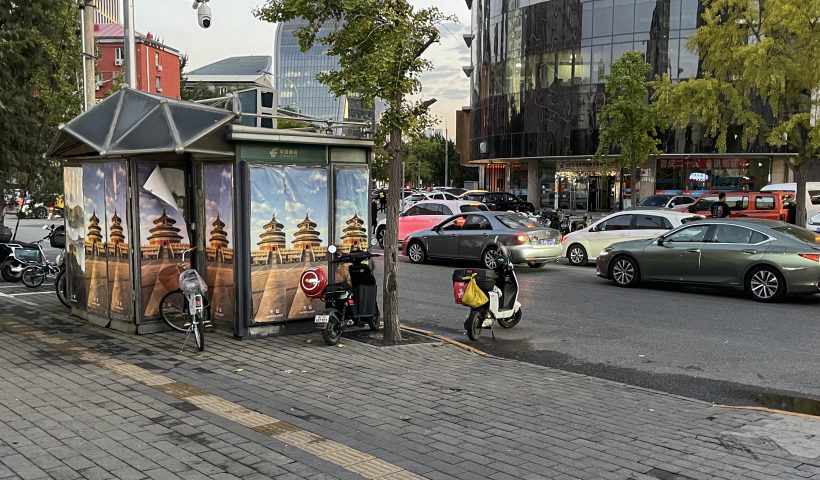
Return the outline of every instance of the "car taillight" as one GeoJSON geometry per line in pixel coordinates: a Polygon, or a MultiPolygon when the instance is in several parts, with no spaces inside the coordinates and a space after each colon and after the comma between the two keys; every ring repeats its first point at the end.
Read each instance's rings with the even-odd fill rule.
{"type": "Polygon", "coordinates": [[[516,239],[521,243],[525,243],[529,242],[529,238],[528,235],[522,233],[522,234],[517,235],[516,239]]]}
{"type": "Polygon", "coordinates": [[[816,253],[799,253],[798,255],[809,260],[820,263],[820,254],[816,253]]]}

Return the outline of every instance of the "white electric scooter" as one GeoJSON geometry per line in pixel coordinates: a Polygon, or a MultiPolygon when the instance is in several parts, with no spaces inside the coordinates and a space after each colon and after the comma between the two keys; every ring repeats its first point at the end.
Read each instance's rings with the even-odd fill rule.
{"type": "MultiPolygon", "coordinates": [[[[511,328],[520,322],[522,315],[521,305],[518,300],[519,285],[511,262],[504,246],[500,246],[495,252],[496,267],[492,270],[474,271],[483,281],[476,281],[479,286],[487,295],[489,301],[480,307],[472,308],[465,321],[464,327],[470,340],[476,341],[481,333],[482,329],[491,329],[496,321],[503,328],[511,328]]],[[[454,276],[461,274],[461,271],[457,271],[454,276]]],[[[497,237],[495,243],[498,244],[497,237]]]]}

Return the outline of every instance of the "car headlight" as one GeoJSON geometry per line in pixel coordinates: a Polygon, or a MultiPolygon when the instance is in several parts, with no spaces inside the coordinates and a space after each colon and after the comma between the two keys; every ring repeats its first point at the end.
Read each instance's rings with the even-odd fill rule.
{"type": "Polygon", "coordinates": [[[605,256],[609,254],[614,248],[615,247],[609,246],[607,247],[606,247],[600,252],[599,256],[605,256]]]}

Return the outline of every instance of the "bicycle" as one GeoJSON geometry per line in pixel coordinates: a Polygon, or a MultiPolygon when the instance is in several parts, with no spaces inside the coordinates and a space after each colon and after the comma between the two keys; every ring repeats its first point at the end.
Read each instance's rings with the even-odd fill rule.
{"type": "Polygon", "coordinates": [[[184,349],[189,337],[193,334],[198,351],[204,351],[204,330],[211,327],[209,314],[210,306],[204,294],[207,290],[207,285],[204,280],[194,268],[184,270],[185,254],[196,249],[192,248],[182,252],[182,262],[177,266],[180,270],[179,281],[180,288],[170,291],[163,296],[160,302],[160,315],[171,329],[187,334],[180,352],[184,349]]]}
{"type": "MultiPolygon", "coordinates": [[[[42,262],[38,262],[25,267],[21,273],[21,279],[23,284],[30,288],[36,288],[42,285],[47,276],[52,275],[57,275],[63,270],[61,263],[62,252],[57,258],[57,263],[50,262],[46,259],[42,262]]],[[[45,258],[41,245],[43,239],[35,242],[43,258],[45,258]]]]}
{"type": "Polygon", "coordinates": [[[63,265],[60,270],[55,280],[55,288],[58,298],[63,305],[70,308],[70,304],[68,300],[67,291],[66,269],[64,265],[63,265]]]}

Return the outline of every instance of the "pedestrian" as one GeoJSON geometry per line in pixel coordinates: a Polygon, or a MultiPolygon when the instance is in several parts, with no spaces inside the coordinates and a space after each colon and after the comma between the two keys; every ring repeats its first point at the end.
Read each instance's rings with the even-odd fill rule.
{"type": "Polygon", "coordinates": [[[730,206],[725,202],[726,197],[726,193],[720,193],[718,197],[718,201],[713,203],[711,206],[710,211],[713,218],[725,218],[729,216],[730,210],[730,206]]]}
{"type": "Polygon", "coordinates": [[[386,193],[383,188],[378,192],[379,204],[379,210],[383,212],[386,211],[386,193]]]}
{"type": "Polygon", "coordinates": [[[371,200],[370,217],[371,215],[371,226],[373,234],[377,233],[376,232],[376,228],[378,223],[378,216],[379,206],[375,198],[371,200]]]}

